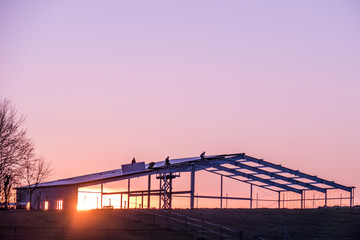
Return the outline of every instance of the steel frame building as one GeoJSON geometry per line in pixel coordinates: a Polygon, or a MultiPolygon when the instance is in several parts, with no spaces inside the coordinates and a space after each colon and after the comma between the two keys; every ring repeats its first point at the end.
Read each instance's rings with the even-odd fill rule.
{"type": "MultiPolygon", "coordinates": [[[[302,208],[306,208],[305,201],[305,192],[312,191],[323,194],[324,206],[328,206],[328,190],[337,189],[343,191],[349,195],[340,199],[347,199],[350,207],[354,206],[354,187],[349,187],[315,176],[296,170],[292,169],[260,159],[249,156],[244,153],[205,156],[204,152],[198,157],[175,159],[168,158],[164,161],[154,162],[147,164],[143,162],[124,165],[119,169],[92,174],[54,181],[44,183],[40,184],[34,193],[32,201],[37,209],[59,209],[60,204],[62,209],[76,209],[78,202],[78,189],[84,187],[95,185],[100,185],[101,202],[100,205],[104,209],[103,196],[117,194],[121,196],[121,203],[123,200],[123,195],[127,196],[127,205],[120,207],[129,208],[130,197],[141,197],[141,208],[150,208],[151,197],[155,196],[159,198],[159,208],[172,208],[172,199],[178,195],[184,196],[184,193],[189,199],[189,208],[193,209],[196,198],[220,199],[220,208],[222,208],[224,199],[248,201],[250,209],[254,207],[253,204],[254,200],[253,191],[254,186],[274,192],[278,194],[277,207],[281,208],[281,202],[286,200],[281,198],[281,193],[290,192],[297,194],[302,208]],[[205,171],[220,176],[221,186],[220,196],[195,195],[196,171],[205,171]],[[249,197],[228,197],[223,195],[223,178],[228,178],[251,185],[249,197]],[[171,182],[180,177],[181,172],[186,172],[190,173],[190,189],[183,191],[174,191],[171,182]],[[122,181],[128,180],[128,191],[104,192],[103,185],[110,182],[122,181]],[[148,177],[147,187],[142,190],[131,190],[131,178],[148,177]],[[159,182],[159,189],[151,189],[151,176],[155,175],[159,182]],[[146,198],[147,205],[144,204],[144,198],[146,198]]],[[[22,187],[17,189],[17,199],[18,203],[26,201],[28,197],[29,191],[29,187],[22,187]]]]}

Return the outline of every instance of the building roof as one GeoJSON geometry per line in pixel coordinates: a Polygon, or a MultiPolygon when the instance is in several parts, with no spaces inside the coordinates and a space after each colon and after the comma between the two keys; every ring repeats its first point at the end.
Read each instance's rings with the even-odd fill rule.
{"type": "Polygon", "coordinates": [[[166,160],[147,164],[141,163],[131,166],[131,164],[123,165],[121,169],[117,169],[108,171],[91,174],[42,183],[37,187],[46,187],[65,186],[72,185],[80,187],[115,181],[147,175],[180,172],[188,172],[193,169],[196,171],[202,170],[260,187],[277,192],[288,191],[300,193],[304,190],[313,190],[324,193],[328,189],[339,189],[350,192],[354,188],[346,186],[296,170],[284,167],[282,165],[276,164],[249,156],[243,153],[236,154],[227,154],[207,156],[202,155],[197,157],[173,159],[169,159],[168,164],[166,164],[166,160]]]}

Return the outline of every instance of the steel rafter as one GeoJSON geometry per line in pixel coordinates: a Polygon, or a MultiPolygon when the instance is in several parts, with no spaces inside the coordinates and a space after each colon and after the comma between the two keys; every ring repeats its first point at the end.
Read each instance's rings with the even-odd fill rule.
{"type": "MultiPolygon", "coordinates": [[[[239,162],[233,162],[233,164],[242,168],[243,169],[245,169],[253,171],[259,173],[257,174],[261,174],[276,178],[282,180],[286,181],[290,183],[304,187],[309,189],[318,191],[324,193],[326,192],[326,189],[321,188],[310,184],[295,180],[291,178],[286,177],[273,172],[271,172],[244,164],[239,162]]],[[[288,184],[283,184],[286,185],[290,185],[288,184]]]]}
{"type": "MultiPolygon", "coordinates": [[[[285,190],[290,191],[301,194],[302,192],[303,191],[292,187],[291,187],[278,183],[252,175],[253,174],[248,174],[244,173],[231,169],[218,165],[213,165],[213,167],[223,171],[225,171],[236,175],[239,176],[245,177],[252,180],[265,183],[269,185],[270,186],[274,186],[285,190]]],[[[263,188],[267,188],[268,187],[262,186],[263,188]]],[[[224,176],[226,176],[225,174],[224,176]]]]}
{"type": "MultiPolygon", "coordinates": [[[[295,170],[281,166],[281,165],[274,164],[270,162],[266,161],[262,159],[258,159],[253,157],[248,156],[244,154],[244,159],[256,163],[279,170],[283,172],[288,173],[304,178],[317,182],[317,184],[325,184],[329,186],[331,186],[335,188],[350,192],[352,191],[352,187],[347,187],[343,185],[335,183],[336,182],[326,180],[324,179],[301,172],[299,170],[295,170]]],[[[328,188],[322,188],[325,189],[330,189],[328,188]]]]}
{"type": "Polygon", "coordinates": [[[226,162],[231,161],[227,163],[233,164],[237,162],[237,166],[242,167],[255,172],[266,175],[272,174],[276,174],[272,176],[288,182],[291,184],[282,184],[285,185],[298,185],[309,189],[304,190],[313,190],[325,193],[327,189],[334,189],[332,188],[340,189],[346,191],[351,192],[353,187],[347,187],[337,183],[313,176],[299,171],[284,167],[280,165],[274,164],[261,159],[257,159],[249,156],[244,153],[238,153],[240,154],[223,155],[219,156],[218,161],[221,159],[226,162]],[[278,172],[269,172],[259,168],[264,168],[269,167],[279,170],[278,172]],[[309,183],[293,180],[297,178],[302,178],[314,181],[314,182],[309,183]],[[252,162],[263,165],[261,166],[254,167],[244,164],[246,162],[252,162]],[[333,187],[331,188],[324,188],[312,185],[314,184],[325,184],[333,187]],[[289,173],[298,177],[286,177],[278,174],[279,173],[289,173]],[[244,161],[238,161],[242,159],[244,161]]]}

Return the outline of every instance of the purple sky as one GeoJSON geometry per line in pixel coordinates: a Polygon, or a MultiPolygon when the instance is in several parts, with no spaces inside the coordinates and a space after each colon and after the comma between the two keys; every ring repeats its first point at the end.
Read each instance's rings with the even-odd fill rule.
{"type": "MultiPolygon", "coordinates": [[[[10,99],[27,119],[25,124],[31,138],[35,140],[39,154],[51,161],[54,169],[53,179],[62,178],[116,168],[135,157],[146,162],[162,160],[167,156],[174,158],[198,155],[203,151],[212,154],[241,152],[336,181],[345,185],[360,187],[359,169],[360,165],[360,2],[354,1],[148,1],[2,1],[0,3],[0,97],[10,99]]],[[[360,189],[356,189],[356,204],[360,202],[360,189]]]]}

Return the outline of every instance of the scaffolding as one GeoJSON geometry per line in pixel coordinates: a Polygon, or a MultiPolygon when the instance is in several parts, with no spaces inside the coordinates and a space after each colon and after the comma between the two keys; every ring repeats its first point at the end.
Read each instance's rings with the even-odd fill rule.
{"type": "Polygon", "coordinates": [[[165,209],[170,209],[172,206],[172,180],[177,177],[180,177],[180,174],[177,175],[172,173],[164,173],[156,175],[158,176],[155,177],[160,180],[160,195],[159,202],[160,200],[159,206],[163,206],[160,208],[165,209]]]}

